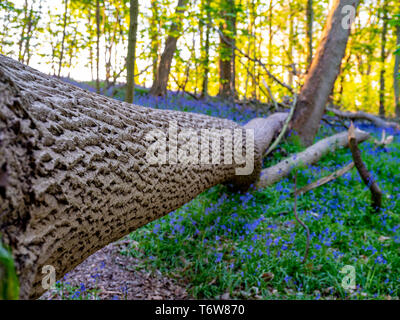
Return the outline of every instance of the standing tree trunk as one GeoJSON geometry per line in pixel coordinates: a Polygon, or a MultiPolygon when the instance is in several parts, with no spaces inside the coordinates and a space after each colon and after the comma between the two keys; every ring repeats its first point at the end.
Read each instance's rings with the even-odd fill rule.
{"type": "Polygon", "coordinates": [[[178,208],[205,190],[222,182],[244,191],[257,180],[261,171],[263,153],[280,130],[288,114],[277,113],[265,119],[257,119],[243,127],[229,120],[199,114],[154,109],[133,105],[89,92],[39,72],[0,54],[0,232],[4,243],[11,247],[20,283],[20,298],[36,298],[42,294],[42,268],[46,265],[54,266],[57,280],[94,252],[140,227],[178,208]],[[189,151],[193,162],[185,163],[180,159],[189,151]],[[208,129],[206,144],[203,129],[208,129]],[[233,142],[229,148],[225,147],[229,139],[233,142]],[[211,160],[209,145],[213,145],[211,160]],[[215,144],[221,147],[215,152],[215,144]],[[240,172],[245,166],[249,170],[240,172]]]}
{"type": "Polygon", "coordinates": [[[151,0],[151,9],[152,15],[150,23],[150,28],[151,50],[152,65],[153,79],[153,83],[156,79],[158,67],[159,51],[160,42],[159,44],[159,34],[160,30],[159,25],[160,16],[159,15],[159,11],[158,0],[151,0]]]}
{"type": "Polygon", "coordinates": [[[149,93],[154,96],[162,96],[166,95],[169,76],[171,66],[173,57],[175,52],[178,39],[180,36],[182,31],[181,22],[179,20],[186,9],[186,6],[189,0],[179,0],[178,3],[175,14],[177,20],[173,22],[170,28],[168,37],[167,38],[163,54],[162,54],[155,79],[149,93]]]}
{"type": "Polygon", "coordinates": [[[134,81],[135,69],[136,47],[137,35],[138,20],[139,6],[138,0],[130,0],[130,20],[128,42],[128,52],[126,64],[127,72],[127,81],[125,101],[132,104],[134,97],[134,89],[135,85],[134,81]]]}
{"type": "MultiPolygon", "coordinates": [[[[395,95],[395,109],[396,117],[400,118],[400,66],[400,52],[395,56],[394,77],[394,86],[393,84],[395,95]]],[[[397,48],[400,49],[400,25],[396,25],[397,43],[397,48]]]]}
{"type": "Polygon", "coordinates": [[[299,94],[292,122],[291,127],[299,136],[303,144],[308,146],[312,143],[320,125],[320,122],[325,111],[325,107],[341,67],[341,63],[345,53],[347,42],[349,37],[352,19],[351,18],[357,8],[360,0],[335,0],[332,8],[327,20],[323,36],[311,65],[304,84],[299,94]],[[350,12],[343,10],[345,6],[351,6],[354,10],[354,12],[350,12]]]}
{"type": "Polygon", "coordinates": [[[388,22],[388,11],[387,4],[388,6],[387,0],[384,0],[382,6],[382,17],[383,23],[381,37],[381,52],[380,63],[381,61],[380,68],[381,66],[380,75],[380,80],[379,103],[379,115],[384,118],[385,114],[385,74],[386,70],[385,66],[386,54],[387,32],[388,22]]]}
{"type": "Polygon", "coordinates": [[[235,50],[232,44],[235,45],[236,21],[236,17],[235,0],[223,0],[221,3],[221,15],[224,21],[220,27],[221,31],[220,37],[219,60],[219,78],[220,82],[219,87],[219,96],[223,98],[234,98],[235,94],[235,50]]]}
{"type": "Polygon", "coordinates": [[[308,47],[307,58],[307,68],[309,68],[311,64],[313,56],[313,25],[314,17],[313,4],[313,0],[307,0],[306,17],[307,15],[307,43],[308,47]]]}
{"type": "Polygon", "coordinates": [[[201,98],[204,98],[208,96],[209,65],[210,61],[209,57],[210,41],[211,22],[210,9],[210,0],[205,0],[205,1],[201,3],[204,5],[204,9],[206,12],[206,20],[205,29],[206,27],[205,36],[205,40],[204,47],[202,42],[203,49],[202,52],[203,53],[202,60],[202,64],[204,73],[203,77],[202,86],[201,98]]]}
{"type": "Polygon", "coordinates": [[[100,0],[96,0],[96,37],[97,35],[96,44],[96,92],[100,94],[100,85],[99,72],[100,52],[100,0]]]}
{"type": "Polygon", "coordinates": [[[64,49],[66,34],[67,19],[68,9],[68,0],[64,0],[64,10],[63,27],[63,31],[61,45],[61,49],[59,61],[59,65],[58,72],[57,76],[60,77],[62,66],[64,53],[64,49]]]}

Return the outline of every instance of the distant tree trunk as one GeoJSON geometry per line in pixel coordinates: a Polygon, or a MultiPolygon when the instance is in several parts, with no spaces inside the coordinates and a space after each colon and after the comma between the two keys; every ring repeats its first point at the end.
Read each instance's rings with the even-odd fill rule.
{"type": "Polygon", "coordinates": [[[100,52],[100,4],[100,0],[96,0],[96,33],[97,37],[96,42],[96,92],[100,94],[100,85],[99,72],[100,52]]]}
{"type": "Polygon", "coordinates": [[[382,15],[383,24],[381,36],[381,52],[380,63],[381,61],[380,68],[381,66],[380,75],[380,81],[379,104],[379,115],[384,118],[385,114],[385,74],[386,70],[385,66],[386,54],[387,32],[388,22],[388,11],[387,4],[388,6],[387,0],[383,0],[382,15]]]}
{"type": "MultiPolygon", "coordinates": [[[[159,65],[157,71],[156,78],[149,92],[152,96],[162,96],[166,95],[169,76],[171,66],[173,57],[175,52],[178,39],[181,34],[181,25],[180,21],[174,21],[170,28],[168,37],[167,38],[163,54],[162,54],[159,65]]],[[[178,17],[185,12],[188,0],[179,0],[176,10],[176,14],[178,17]]]]}
{"type": "Polygon", "coordinates": [[[206,0],[205,2],[204,0],[204,9],[206,12],[205,37],[205,41],[202,52],[203,52],[202,63],[204,73],[203,78],[202,87],[201,98],[204,98],[208,96],[209,65],[210,61],[209,57],[210,41],[211,22],[210,9],[210,0],[206,0]]]}
{"type": "Polygon", "coordinates": [[[258,118],[243,127],[229,120],[198,114],[137,106],[95,94],[51,77],[0,54],[0,133],[0,231],[3,243],[11,247],[20,283],[20,299],[37,298],[44,292],[42,267],[46,265],[54,266],[57,280],[99,249],[140,227],[173,211],[214,185],[225,183],[244,192],[260,177],[263,154],[282,127],[288,114],[277,113],[265,119],[258,118]],[[187,154],[189,147],[193,162],[182,161],[182,153],[187,154]],[[223,145],[233,138],[230,149],[223,145]],[[208,144],[201,142],[206,131],[208,144]],[[209,146],[220,145],[219,151],[209,146]]]}
{"type": "Polygon", "coordinates": [[[159,19],[160,21],[159,11],[158,0],[151,0],[151,9],[152,15],[150,25],[151,52],[152,64],[153,79],[153,83],[156,79],[158,66],[159,52],[160,43],[159,38],[160,29],[159,26],[159,19]]]}
{"type": "Polygon", "coordinates": [[[18,45],[19,48],[18,53],[18,61],[24,63],[23,50],[23,46],[25,39],[25,29],[27,24],[28,16],[28,0],[25,0],[24,9],[23,7],[24,15],[23,23],[22,27],[20,39],[18,45]]]}
{"type": "Polygon", "coordinates": [[[136,47],[137,35],[138,20],[139,6],[138,0],[130,0],[130,20],[128,42],[128,52],[126,64],[127,72],[127,81],[125,101],[129,103],[133,103],[134,95],[134,89],[135,85],[134,81],[135,69],[136,47]]]}
{"type": "Polygon", "coordinates": [[[289,42],[288,46],[289,56],[289,79],[288,83],[290,87],[293,87],[294,77],[294,71],[293,73],[294,67],[293,49],[294,35],[294,10],[292,4],[293,3],[289,3],[289,42]]]}
{"type": "Polygon", "coordinates": [[[61,43],[61,49],[59,61],[59,65],[58,72],[57,76],[60,77],[62,67],[64,52],[64,47],[66,35],[67,18],[68,10],[68,0],[64,0],[64,10],[63,27],[63,31],[61,43]]]}
{"type": "MultiPolygon", "coordinates": [[[[398,53],[395,58],[394,75],[394,82],[395,102],[395,106],[396,117],[400,118],[400,78],[399,80],[400,74],[400,53],[398,53]]],[[[397,42],[397,48],[399,48],[400,49],[400,25],[396,26],[397,42]]]]}
{"type": "Polygon", "coordinates": [[[312,62],[304,84],[299,94],[291,126],[299,136],[303,144],[307,146],[312,143],[320,125],[320,122],[325,111],[326,104],[340,70],[342,60],[344,56],[350,32],[351,23],[348,24],[351,13],[345,10],[342,13],[343,7],[351,5],[354,9],[354,13],[358,6],[360,0],[335,0],[327,20],[322,39],[312,62]]]}
{"type": "Polygon", "coordinates": [[[235,45],[236,21],[236,17],[235,0],[222,0],[221,16],[223,17],[224,21],[220,27],[222,34],[220,34],[219,63],[219,78],[220,82],[219,87],[219,96],[223,98],[234,98],[235,94],[235,53],[232,44],[235,45]]]}
{"type": "Polygon", "coordinates": [[[313,27],[314,17],[313,4],[313,0],[307,0],[306,17],[307,15],[307,43],[308,47],[307,58],[307,68],[309,68],[311,64],[313,57],[313,27]]]}

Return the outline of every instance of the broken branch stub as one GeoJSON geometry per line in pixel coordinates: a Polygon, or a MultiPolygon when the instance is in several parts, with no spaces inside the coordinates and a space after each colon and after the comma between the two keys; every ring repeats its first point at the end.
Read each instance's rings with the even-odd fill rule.
{"type": "Polygon", "coordinates": [[[362,159],[360,150],[356,141],[356,131],[352,122],[349,129],[348,134],[349,147],[351,151],[355,165],[363,181],[369,188],[371,192],[372,200],[372,207],[375,212],[379,212],[381,208],[382,196],[382,192],[379,187],[377,183],[373,178],[362,159]]]}

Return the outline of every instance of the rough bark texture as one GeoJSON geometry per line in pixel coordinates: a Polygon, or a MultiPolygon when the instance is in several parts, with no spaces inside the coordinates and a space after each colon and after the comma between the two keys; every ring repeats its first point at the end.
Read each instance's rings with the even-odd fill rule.
{"type": "Polygon", "coordinates": [[[341,62],[344,56],[347,43],[350,32],[350,28],[343,28],[342,22],[347,20],[348,12],[346,11],[342,12],[343,8],[348,5],[352,6],[356,9],[360,0],[335,0],[329,16],[327,20],[323,36],[311,65],[304,84],[300,92],[292,124],[292,128],[297,132],[305,146],[311,145],[318,130],[329,96],[332,91],[334,84],[340,70],[341,62]]]}
{"type": "MultiPolygon", "coordinates": [[[[158,67],[156,77],[151,88],[149,92],[151,95],[158,96],[162,96],[166,95],[169,76],[171,66],[173,57],[176,49],[178,39],[181,31],[178,23],[173,23],[169,31],[169,35],[166,41],[164,51],[161,57],[158,67]]],[[[181,14],[185,11],[188,0],[179,0],[176,10],[176,14],[181,14]]]]}
{"type": "MultiPolygon", "coordinates": [[[[271,167],[262,170],[260,178],[255,187],[264,188],[273,184],[279,181],[290,173],[295,168],[301,165],[309,165],[315,163],[325,155],[338,149],[338,148],[348,146],[348,136],[347,132],[342,132],[322,140],[313,145],[302,152],[290,157],[271,167]]],[[[367,140],[370,136],[368,133],[360,130],[355,130],[355,136],[356,142],[359,143],[367,140]]]]}
{"type": "MultiPolygon", "coordinates": [[[[50,77],[0,54],[0,181],[0,231],[4,242],[12,247],[21,286],[20,298],[35,298],[44,292],[41,286],[43,265],[55,266],[57,280],[97,250],[138,228],[178,208],[208,188],[221,183],[231,184],[240,189],[245,189],[255,182],[261,170],[262,150],[266,149],[280,129],[276,122],[283,122],[286,114],[276,115],[263,120],[271,126],[270,133],[267,126],[260,132],[255,132],[254,172],[246,176],[238,176],[235,169],[244,166],[235,163],[225,164],[221,147],[220,164],[174,164],[150,165],[145,159],[149,147],[153,142],[145,139],[146,134],[153,129],[167,131],[170,126],[177,130],[192,129],[198,133],[202,129],[244,129],[233,121],[197,114],[166,110],[159,110],[132,105],[92,93],[50,77]]],[[[178,148],[186,142],[178,140],[178,148]]]]}

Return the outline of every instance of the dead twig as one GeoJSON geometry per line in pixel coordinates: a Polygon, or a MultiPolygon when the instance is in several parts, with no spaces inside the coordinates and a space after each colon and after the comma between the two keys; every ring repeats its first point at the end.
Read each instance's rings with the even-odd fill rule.
{"type": "Polygon", "coordinates": [[[348,172],[353,168],[354,168],[354,162],[351,162],[351,163],[344,167],[336,171],[330,175],[322,178],[298,190],[297,191],[297,195],[301,195],[307,192],[317,188],[330,182],[342,176],[348,172]]]}
{"type": "Polygon", "coordinates": [[[382,196],[382,192],[379,187],[377,183],[373,178],[362,159],[360,150],[357,143],[355,135],[355,128],[352,122],[348,131],[348,135],[349,147],[351,151],[355,165],[363,181],[369,188],[371,192],[372,200],[372,207],[375,212],[379,212],[381,208],[382,196]]]}

